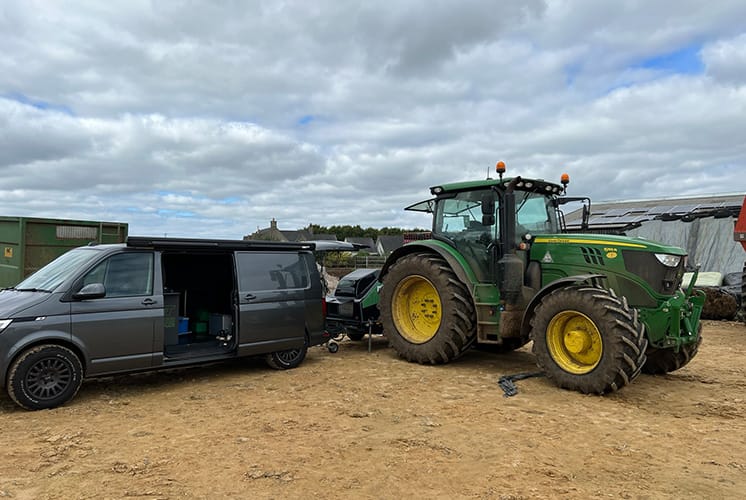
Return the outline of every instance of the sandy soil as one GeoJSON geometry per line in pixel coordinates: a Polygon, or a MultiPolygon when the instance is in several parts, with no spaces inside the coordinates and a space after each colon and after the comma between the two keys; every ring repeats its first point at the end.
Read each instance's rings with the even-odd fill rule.
{"type": "Polygon", "coordinates": [[[605,397],[583,395],[555,388],[544,377],[517,381],[519,395],[506,399],[496,380],[502,375],[536,370],[528,349],[500,356],[474,351],[455,363],[437,367],[413,365],[398,359],[382,337],[374,337],[370,353],[367,341],[343,341],[336,355],[314,347],[302,367],[286,372],[272,371],[257,359],[183,370],[87,381],[76,398],[65,407],[36,413],[17,409],[6,396],[0,397],[0,498],[364,498],[492,498],[501,500],[531,498],[743,498],[746,488],[746,327],[741,323],[706,322],[701,352],[685,369],[663,377],[642,376],[622,391],[605,397]]]}

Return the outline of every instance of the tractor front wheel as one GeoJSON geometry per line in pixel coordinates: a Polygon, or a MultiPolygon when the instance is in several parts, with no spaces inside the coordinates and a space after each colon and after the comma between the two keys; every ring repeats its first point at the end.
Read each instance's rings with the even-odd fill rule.
{"type": "Polygon", "coordinates": [[[545,296],[537,307],[531,322],[531,337],[538,365],[545,371],[548,378],[561,387],[581,392],[602,394],[620,389],[638,376],[646,359],[647,340],[644,334],[644,325],[639,321],[636,309],[630,308],[624,298],[618,298],[613,291],[595,287],[581,285],[558,289],[545,296]]]}
{"type": "Polygon", "coordinates": [[[383,279],[379,304],[384,332],[394,350],[401,356],[411,362],[437,364],[449,362],[463,354],[472,344],[476,337],[474,308],[469,291],[442,257],[436,255],[416,253],[405,256],[393,264],[383,279]]]}

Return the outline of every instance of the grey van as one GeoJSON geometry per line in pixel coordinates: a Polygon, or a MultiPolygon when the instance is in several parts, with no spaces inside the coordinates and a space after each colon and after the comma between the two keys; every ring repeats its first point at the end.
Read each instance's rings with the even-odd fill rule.
{"type": "Polygon", "coordinates": [[[5,385],[11,398],[21,407],[32,410],[51,408],[64,404],[77,393],[83,378],[183,366],[245,356],[265,355],[269,365],[276,369],[294,368],[303,361],[308,347],[326,342],[322,284],[313,254],[314,244],[246,241],[130,237],[125,244],[85,246],[67,252],[14,287],[0,291],[0,383],[5,385]]]}

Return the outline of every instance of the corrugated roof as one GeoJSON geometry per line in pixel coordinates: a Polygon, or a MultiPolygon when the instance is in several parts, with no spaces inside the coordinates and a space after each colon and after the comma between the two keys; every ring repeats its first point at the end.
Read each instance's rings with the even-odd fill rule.
{"type": "MultiPolygon", "coordinates": [[[[683,197],[642,200],[625,200],[595,203],[591,204],[590,225],[598,227],[630,227],[645,221],[658,219],[667,220],[674,220],[685,216],[698,217],[716,215],[723,216],[727,215],[738,216],[744,198],[744,194],[728,194],[726,195],[708,195],[693,197],[683,197]]],[[[578,209],[565,215],[566,225],[570,228],[581,225],[582,210],[578,209]]]]}

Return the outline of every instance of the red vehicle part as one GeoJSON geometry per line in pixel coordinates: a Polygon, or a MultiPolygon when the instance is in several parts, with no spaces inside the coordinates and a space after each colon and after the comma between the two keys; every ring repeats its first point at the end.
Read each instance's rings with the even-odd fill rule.
{"type": "Polygon", "coordinates": [[[740,213],[735,225],[734,236],[735,241],[739,241],[746,251],[746,197],[745,197],[740,213]]]}

